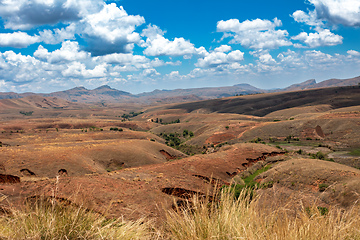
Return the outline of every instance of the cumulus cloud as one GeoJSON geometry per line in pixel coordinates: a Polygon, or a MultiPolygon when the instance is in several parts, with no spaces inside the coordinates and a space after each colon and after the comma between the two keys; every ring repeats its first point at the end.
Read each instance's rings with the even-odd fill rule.
{"type": "Polygon", "coordinates": [[[281,52],[283,53],[278,54],[277,58],[280,60],[281,65],[285,68],[289,68],[298,69],[304,67],[304,61],[302,60],[300,55],[294,51],[293,51],[289,49],[285,52],[281,52]]]}
{"type": "Polygon", "coordinates": [[[141,25],[146,22],[143,17],[138,15],[128,15],[122,6],[118,8],[114,2],[105,6],[100,12],[88,15],[84,19],[80,21],[82,25],[82,33],[89,45],[88,50],[94,55],[103,55],[113,53],[128,53],[132,51],[135,43],[140,43],[140,35],[134,31],[137,26],[141,25]]]}
{"type": "Polygon", "coordinates": [[[353,50],[348,50],[347,53],[348,55],[356,57],[360,57],[360,52],[353,50]]]}
{"type": "Polygon", "coordinates": [[[70,0],[50,0],[46,1],[36,0],[7,0],[0,3],[0,15],[4,21],[5,28],[16,29],[29,29],[35,26],[44,25],[53,25],[62,22],[78,21],[81,17],[82,13],[88,11],[87,9],[101,9],[101,1],[95,0],[80,0],[76,1],[70,0]]]}
{"type": "Polygon", "coordinates": [[[289,33],[285,30],[276,30],[276,28],[282,25],[282,22],[276,18],[272,21],[259,19],[251,20],[247,20],[240,23],[238,19],[231,19],[226,21],[222,20],[217,23],[217,31],[225,33],[224,37],[230,37],[233,39],[229,42],[235,44],[240,44],[246,48],[257,49],[274,49],[278,48],[282,46],[289,46],[293,44],[287,39],[289,33]]]}
{"type": "Polygon", "coordinates": [[[212,52],[205,57],[203,58],[199,58],[197,63],[195,64],[197,67],[208,68],[213,68],[217,67],[221,65],[227,65],[233,63],[242,61],[244,58],[244,53],[238,50],[234,50],[236,51],[232,51],[227,54],[223,52],[219,51],[216,51],[212,52]]]}
{"type": "Polygon", "coordinates": [[[50,70],[49,72],[45,71],[47,65],[31,56],[22,55],[21,53],[16,53],[12,51],[7,51],[0,54],[0,60],[2,67],[0,71],[0,75],[2,79],[6,80],[9,82],[17,84],[31,82],[37,79],[46,78],[53,73],[50,70]]]}
{"type": "MultiPolygon", "coordinates": [[[[319,29],[318,32],[313,33],[309,33],[303,32],[298,35],[294,37],[291,38],[294,40],[298,40],[306,44],[308,47],[313,48],[325,46],[333,46],[337,45],[342,44],[343,37],[339,35],[333,34],[330,30],[326,29],[319,29]]],[[[301,48],[301,45],[297,45],[295,46],[300,46],[301,48]]]]}
{"type": "Polygon", "coordinates": [[[356,0],[309,0],[309,2],[315,6],[315,10],[317,18],[327,21],[334,24],[341,24],[345,26],[360,26],[360,1],[356,0]]]}
{"type": "Polygon", "coordinates": [[[65,40],[71,40],[75,39],[76,26],[77,25],[73,23],[71,24],[65,28],[49,30],[50,29],[45,29],[39,32],[40,37],[42,42],[46,43],[47,44],[57,44],[62,42],[65,40]]]}
{"type": "Polygon", "coordinates": [[[323,22],[317,18],[316,12],[314,11],[310,11],[309,13],[305,13],[305,12],[301,10],[297,10],[291,15],[294,19],[295,21],[300,23],[304,23],[310,26],[322,26],[323,24],[323,22]]]}
{"type": "Polygon", "coordinates": [[[189,40],[185,40],[184,38],[176,38],[172,41],[168,39],[163,36],[165,32],[155,25],[150,25],[145,29],[143,30],[142,35],[147,38],[145,42],[142,43],[142,47],[146,48],[143,53],[148,56],[190,56],[194,54],[203,55],[207,52],[204,47],[196,48],[189,40]]]}
{"type": "Polygon", "coordinates": [[[150,68],[152,69],[147,69],[143,70],[143,71],[140,75],[144,77],[153,77],[161,75],[161,74],[157,72],[154,68],[150,68]]]}
{"type": "Polygon", "coordinates": [[[305,51],[304,58],[309,65],[312,66],[317,66],[321,65],[323,66],[328,65],[332,65],[336,63],[339,59],[329,54],[324,53],[320,51],[314,50],[310,51],[305,51]]]}
{"type": "Polygon", "coordinates": [[[56,63],[66,61],[74,61],[84,59],[86,59],[90,57],[89,53],[83,51],[79,51],[79,46],[78,42],[65,41],[64,43],[63,41],[61,48],[52,52],[50,52],[41,45],[40,45],[36,51],[35,50],[34,56],[40,59],[48,61],[50,63],[56,63]]]}
{"type": "Polygon", "coordinates": [[[40,38],[37,36],[31,36],[24,32],[16,32],[12,33],[0,33],[0,47],[7,47],[24,48],[32,44],[36,43],[40,41],[40,38]]]}
{"type": "Polygon", "coordinates": [[[92,69],[87,69],[85,64],[80,62],[73,62],[70,64],[68,64],[67,69],[66,69],[62,71],[62,75],[65,77],[73,77],[92,78],[96,78],[105,77],[107,72],[107,64],[104,63],[96,66],[92,69]]]}
{"type": "Polygon", "coordinates": [[[259,61],[264,64],[271,65],[277,64],[276,63],[275,59],[273,59],[273,57],[268,53],[266,53],[259,56],[259,61]]]}
{"type": "Polygon", "coordinates": [[[232,50],[232,47],[228,45],[221,45],[221,46],[214,49],[215,52],[224,52],[224,53],[228,52],[232,50]]]}

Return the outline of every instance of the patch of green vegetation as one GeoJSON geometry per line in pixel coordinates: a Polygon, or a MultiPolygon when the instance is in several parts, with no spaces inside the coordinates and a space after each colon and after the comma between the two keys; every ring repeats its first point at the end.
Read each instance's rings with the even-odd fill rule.
{"type": "Polygon", "coordinates": [[[227,142],[222,142],[224,143],[217,144],[216,147],[219,148],[223,146],[223,145],[227,145],[229,143],[227,142]]]}
{"type": "Polygon", "coordinates": [[[304,153],[302,149],[298,149],[300,150],[296,151],[296,153],[300,154],[300,155],[304,153]]]}
{"type": "Polygon", "coordinates": [[[26,116],[31,116],[33,113],[33,111],[26,112],[24,111],[20,111],[20,114],[22,114],[26,116]]]}
{"type": "Polygon", "coordinates": [[[183,137],[185,138],[189,136],[189,137],[193,137],[194,135],[194,133],[193,132],[186,129],[184,130],[183,131],[183,137]]]}
{"type": "Polygon", "coordinates": [[[200,154],[204,152],[205,153],[203,148],[195,145],[180,144],[180,145],[176,147],[176,149],[188,155],[191,155],[200,154]]]}
{"type": "Polygon", "coordinates": [[[169,146],[173,147],[178,146],[181,144],[180,134],[179,134],[175,132],[176,133],[168,133],[170,134],[163,133],[165,134],[161,134],[159,135],[167,141],[165,143],[169,146]]]}
{"type": "Polygon", "coordinates": [[[139,115],[145,113],[143,112],[131,112],[128,114],[123,114],[121,117],[125,119],[129,119],[133,117],[135,117],[139,115]]]}
{"type": "Polygon", "coordinates": [[[269,137],[269,141],[270,143],[274,143],[278,141],[278,139],[277,138],[269,137]]]}
{"type": "Polygon", "coordinates": [[[325,160],[326,156],[325,154],[320,151],[315,154],[310,154],[311,157],[315,159],[325,160]]]}
{"type": "Polygon", "coordinates": [[[243,178],[245,184],[234,184],[229,187],[224,187],[222,188],[227,188],[231,191],[234,192],[234,196],[237,200],[238,199],[242,191],[245,191],[245,196],[250,198],[249,199],[251,200],[255,194],[255,190],[261,188],[271,188],[273,185],[273,181],[270,181],[266,183],[261,184],[254,181],[255,177],[268,170],[271,168],[271,164],[266,166],[256,171],[251,175],[245,178],[243,178]]]}
{"type": "Polygon", "coordinates": [[[324,192],[329,186],[329,185],[325,183],[322,183],[318,185],[319,190],[320,192],[324,192]]]}
{"type": "Polygon", "coordinates": [[[360,156],[360,148],[352,150],[349,154],[353,156],[360,156]]]}
{"type": "Polygon", "coordinates": [[[317,208],[320,213],[321,217],[322,216],[326,215],[329,211],[328,208],[319,206],[317,208]]]}
{"type": "Polygon", "coordinates": [[[334,162],[334,159],[330,158],[327,158],[327,155],[323,153],[320,151],[315,154],[310,154],[312,153],[308,154],[312,157],[310,158],[324,160],[334,162]]]}
{"type": "Polygon", "coordinates": [[[309,216],[311,216],[316,215],[316,211],[317,212],[322,216],[326,215],[329,211],[328,208],[319,206],[318,206],[315,208],[306,207],[305,210],[309,216]]]}
{"type": "Polygon", "coordinates": [[[272,121],[277,122],[282,121],[278,119],[275,119],[272,121]]]}
{"type": "Polygon", "coordinates": [[[254,178],[261,174],[261,173],[265,172],[271,168],[271,165],[268,165],[256,171],[251,175],[243,179],[246,185],[256,184],[256,181],[255,183],[254,178]]]}
{"type": "Polygon", "coordinates": [[[254,139],[249,142],[256,143],[261,143],[262,141],[263,140],[259,137],[258,137],[254,139]]]}
{"type": "Polygon", "coordinates": [[[114,127],[116,128],[110,128],[110,131],[118,131],[122,132],[123,130],[124,129],[120,128],[114,127]]]}
{"type": "Polygon", "coordinates": [[[160,123],[164,125],[173,124],[180,123],[180,119],[177,119],[173,121],[166,123],[162,122],[162,119],[160,119],[160,123]]]}

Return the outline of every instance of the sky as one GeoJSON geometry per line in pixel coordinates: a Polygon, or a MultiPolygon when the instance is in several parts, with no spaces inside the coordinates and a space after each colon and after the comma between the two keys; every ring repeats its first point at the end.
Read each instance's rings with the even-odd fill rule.
{"type": "Polygon", "coordinates": [[[82,86],[91,89],[104,85],[135,94],[160,89],[231,86],[236,84],[247,83],[259,88],[268,89],[280,88],[312,79],[318,82],[332,78],[352,78],[360,75],[360,0],[254,0],[250,1],[228,0],[186,0],[180,1],[154,0],[0,0],[0,92],[29,92],[46,93],[65,90],[75,87],[82,86]]]}

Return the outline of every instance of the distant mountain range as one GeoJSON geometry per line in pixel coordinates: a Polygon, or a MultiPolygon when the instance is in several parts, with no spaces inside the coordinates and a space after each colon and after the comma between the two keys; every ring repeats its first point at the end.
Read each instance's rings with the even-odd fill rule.
{"type": "Polygon", "coordinates": [[[294,91],[310,89],[321,88],[334,87],[351,86],[360,84],[360,76],[348,79],[331,79],[327,80],[317,83],[314,79],[308,80],[299,84],[295,84],[281,90],[282,91],[294,91]]]}
{"type": "Polygon", "coordinates": [[[331,79],[317,83],[314,79],[308,80],[299,84],[295,84],[283,89],[271,90],[265,90],[257,88],[248,84],[238,84],[233,86],[223,87],[192,88],[188,89],[162,90],[156,90],[149,92],[134,95],[128,92],[118,90],[105,85],[92,90],[87,89],[83,87],[77,87],[64,91],[55,92],[47,94],[23,93],[20,94],[12,92],[0,92],[0,99],[16,99],[30,96],[53,97],[60,98],[72,102],[86,103],[117,102],[128,102],[151,103],[164,103],[185,102],[203,100],[213,99],[238,95],[244,95],[269,92],[296,91],[309,89],[346,86],[356,85],[360,84],[360,76],[349,79],[331,79]]]}

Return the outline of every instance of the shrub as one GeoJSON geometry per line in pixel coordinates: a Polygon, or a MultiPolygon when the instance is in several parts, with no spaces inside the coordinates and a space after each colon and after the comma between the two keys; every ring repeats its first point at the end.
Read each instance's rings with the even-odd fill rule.
{"type": "Polygon", "coordinates": [[[328,184],[322,183],[318,185],[319,190],[320,192],[324,192],[329,186],[328,184]]]}
{"type": "Polygon", "coordinates": [[[26,112],[24,111],[20,111],[20,114],[22,114],[26,116],[31,116],[33,113],[33,111],[26,112]]]}
{"type": "Polygon", "coordinates": [[[310,155],[312,156],[312,158],[316,159],[325,160],[326,159],[326,155],[320,151],[315,154],[310,155]]]}

